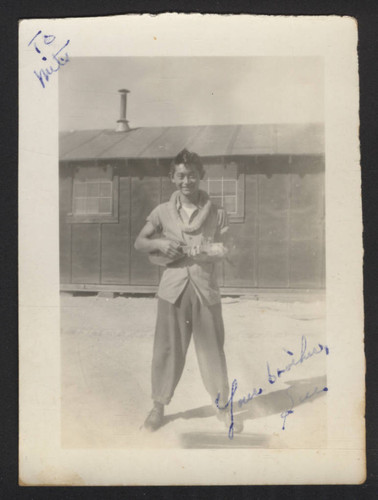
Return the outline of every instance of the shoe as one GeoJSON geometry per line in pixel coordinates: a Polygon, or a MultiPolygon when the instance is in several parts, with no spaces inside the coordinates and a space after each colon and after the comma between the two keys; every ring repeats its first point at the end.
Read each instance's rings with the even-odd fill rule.
{"type": "Polygon", "coordinates": [[[144,423],[144,428],[152,432],[155,431],[162,426],[164,419],[164,405],[155,403],[153,408],[152,409],[149,413],[144,423]]]}
{"type": "MultiPolygon", "coordinates": [[[[228,431],[230,431],[231,423],[231,416],[230,411],[226,410],[217,410],[217,414],[216,415],[219,421],[221,421],[225,426],[228,431]]],[[[233,418],[233,425],[232,429],[234,434],[237,434],[242,432],[244,428],[243,421],[238,418],[238,417],[234,415],[233,418]]]]}

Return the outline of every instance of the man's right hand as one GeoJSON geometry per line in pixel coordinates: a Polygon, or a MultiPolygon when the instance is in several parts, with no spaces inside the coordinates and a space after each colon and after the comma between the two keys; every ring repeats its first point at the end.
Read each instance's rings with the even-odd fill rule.
{"type": "Polygon", "coordinates": [[[174,259],[174,258],[183,256],[182,251],[180,251],[180,244],[171,240],[166,240],[160,239],[162,240],[158,240],[158,247],[159,251],[170,258],[174,259]]]}

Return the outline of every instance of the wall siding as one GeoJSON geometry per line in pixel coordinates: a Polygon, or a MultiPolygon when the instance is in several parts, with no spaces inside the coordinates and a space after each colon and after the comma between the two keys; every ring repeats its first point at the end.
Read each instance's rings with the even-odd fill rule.
{"type": "Polygon", "coordinates": [[[259,287],[272,288],[289,287],[289,214],[290,192],[290,176],[284,173],[276,173],[269,175],[258,173],[258,196],[259,200],[258,207],[258,278],[257,282],[259,287]]]}
{"type": "Polygon", "coordinates": [[[101,228],[99,223],[81,223],[79,224],[72,224],[72,283],[77,283],[100,284],[100,248],[101,228]]]}
{"type": "Polygon", "coordinates": [[[131,177],[131,254],[130,283],[137,285],[158,285],[159,281],[159,271],[158,266],[150,264],[147,254],[134,250],[134,244],[135,240],[145,223],[147,217],[154,208],[160,203],[161,193],[161,179],[158,166],[152,162],[139,162],[131,167],[130,173],[131,177]]]}
{"type": "Polygon", "coordinates": [[[119,181],[119,224],[101,224],[102,235],[101,240],[101,284],[130,284],[131,243],[130,227],[131,199],[130,178],[125,171],[121,175],[119,181]]]}
{"type": "Polygon", "coordinates": [[[245,217],[243,223],[230,223],[229,235],[231,247],[236,247],[230,251],[229,259],[232,263],[224,262],[224,286],[235,287],[249,286],[253,287],[257,286],[257,257],[258,207],[258,192],[257,179],[256,175],[245,175],[245,217]]]}
{"type": "MultiPolygon", "coordinates": [[[[274,158],[255,161],[249,159],[242,168],[245,172],[245,213],[244,222],[230,224],[229,236],[236,246],[229,256],[232,264],[225,262],[220,268],[220,286],[247,288],[322,288],[325,282],[324,189],[324,177],[323,160],[319,159],[312,169],[310,159],[298,158],[292,164],[287,157],[279,159],[274,158]]],[[[157,204],[168,200],[175,188],[167,175],[168,164],[146,160],[124,163],[119,172],[119,223],[66,223],[66,216],[71,210],[72,169],[69,165],[61,168],[60,185],[60,262],[61,282],[79,284],[158,285],[162,269],[149,263],[148,256],[134,249],[134,242],[148,215],[157,204]]]]}
{"type": "Polygon", "coordinates": [[[290,286],[295,287],[322,287],[324,282],[324,230],[325,226],[324,211],[324,173],[319,172],[306,175],[291,173],[291,206],[290,229],[290,286]]]}

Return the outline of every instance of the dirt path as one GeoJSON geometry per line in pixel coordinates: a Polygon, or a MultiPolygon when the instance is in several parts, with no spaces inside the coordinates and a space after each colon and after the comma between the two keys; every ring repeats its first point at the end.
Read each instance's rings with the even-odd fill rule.
{"type": "Polygon", "coordinates": [[[152,298],[134,298],[118,297],[113,299],[61,296],[62,412],[62,446],[69,448],[177,447],[192,448],[247,447],[278,448],[319,448],[326,440],[326,368],[325,349],[299,363],[302,337],[307,341],[306,353],[310,353],[318,344],[325,345],[325,309],[323,299],[300,302],[290,300],[278,301],[277,297],[255,300],[248,298],[223,298],[223,313],[226,331],[225,349],[230,381],[237,380],[238,386],[234,398],[234,410],[244,422],[244,432],[230,440],[223,425],[215,418],[211,403],[202,383],[192,343],[189,349],[184,373],[171,404],[167,408],[166,425],[156,433],[148,434],[140,428],[151,405],[150,394],[150,375],[153,335],[157,301],[152,298]],[[273,373],[288,366],[292,360],[296,362],[271,384],[268,379],[267,362],[273,373]],[[261,395],[239,408],[239,399],[253,393],[253,388],[262,389],[261,395]],[[294,411],[286,416],[286,430],[282,430],[286,410],[294,411]]]}

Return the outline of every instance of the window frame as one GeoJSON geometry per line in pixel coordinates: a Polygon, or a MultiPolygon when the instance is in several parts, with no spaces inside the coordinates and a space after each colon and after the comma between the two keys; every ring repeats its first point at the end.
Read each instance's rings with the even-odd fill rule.
{"type": "MultiPolygon", "coordinates": [[[[209,182],[214,181],[221,181],[223,187],[223,181],[232,180],[236,182],[236,190],[235,195],[229,195],[231,196],[235,196],[236,200],[236,212],[230,213],[226,210],[228,219],[230,223],[244,223],[245,217],[245,174],[243,166],[241,162],[233,159],[227,159],[223,158],[219,163],[219,167],[226,169],[227,165],[235,164],[237,168],[236,171],[236,178],[233,179],[222,176],[217,178],[213,177],[206,177],[203,181],[203,186],[211,197],[208,190],[209,182]]],[[[217,159],[215,158],[211,164],[218,164],[217,159]]],[[[224,199],[223,190],[222,188],[222,194],[218,197],[224,199]]],[[[206,162],[205,164],[205,172],[206,170],[206,162]]]]}
{"type": "Polygon", "coordinates": [[[104,164],[94,161],[89,163],[83,162],[72,166],[71,175],[71,193],[70,200],[71,212],[66,215],[66,222],[71,223],[119,223],[119,175],[116,167],[108,162],[104,164]],[[77,214],[73,213],[73,197],[74,189],[75,171],[79,166],[90,169],[91,168],[111,167],[112,171],[112,214],[77,214]]]}

